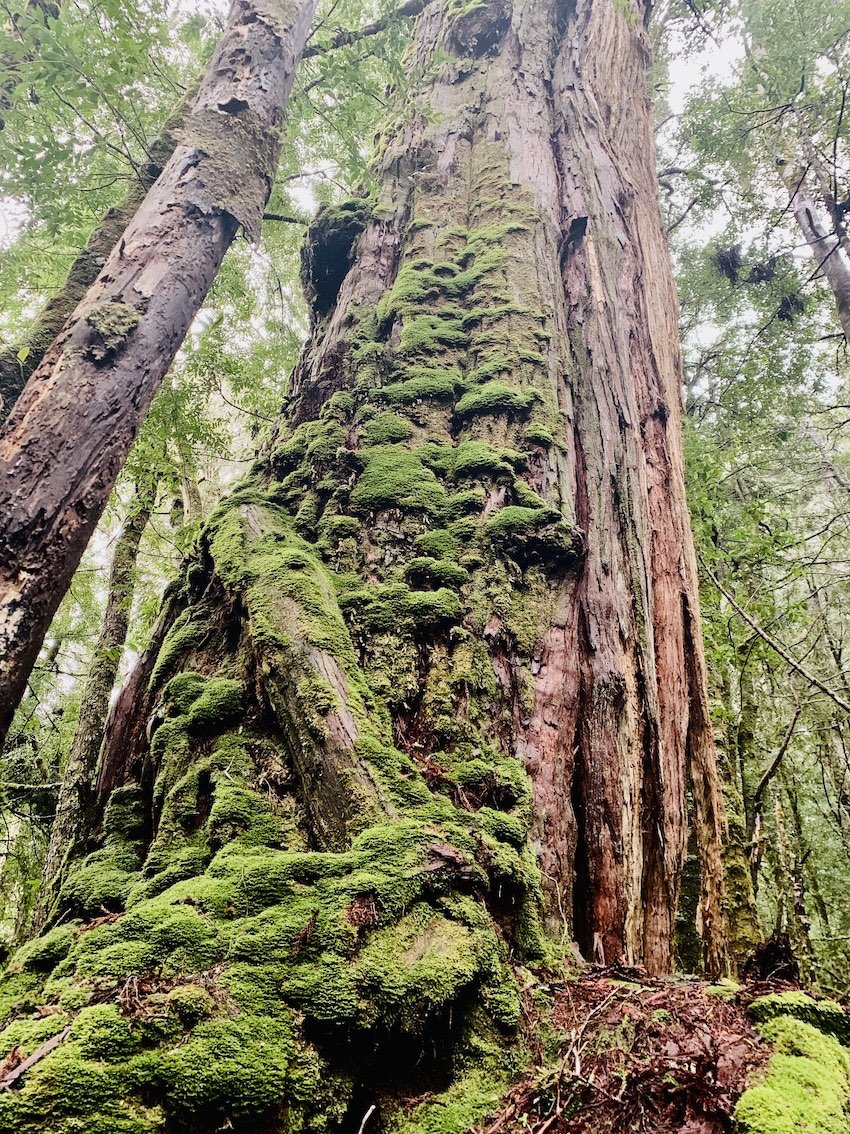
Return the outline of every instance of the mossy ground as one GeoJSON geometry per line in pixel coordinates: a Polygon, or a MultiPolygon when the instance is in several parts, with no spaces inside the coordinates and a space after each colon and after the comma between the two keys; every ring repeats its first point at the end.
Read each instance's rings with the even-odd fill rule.
{"type": "Polygon", "coordinates": [[[741,1134],[846,1134],[850,1129],[850,1051],[846,1045],[850,1040],[850,1013],[834,1001],[815,998],[801,991],[792,990],[763,996],[752,1003],[750,1010],[760,1033],[775,1051],[761,1079],[744,1093],[737,1105],[735,1114],[741,1134]]]}

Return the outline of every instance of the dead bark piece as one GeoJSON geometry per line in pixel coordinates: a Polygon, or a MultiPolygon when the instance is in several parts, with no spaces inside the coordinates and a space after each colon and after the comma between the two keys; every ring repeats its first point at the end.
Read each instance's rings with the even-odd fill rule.
{"type": "Polygon", "coordinates": [[[183,138],[94,283],[43,360],[0,435],[0,742],[5,734],[48,627],[94,529],[148,407],[241,224],[255,237],[279,158],[283,116],[317,1],[264,0],[260,11],[251,0],[233,0],[224,34],[180,133],[183,138]]]}
{"type": "Polygon", "coordinates": [[[35,1052],[3,1076],[0,1080],[0,1091],[8,1090],[29,1070],[38,1063],[57,1047],[64,1042],[71,1030],[70,1025],[43,1043],[35,1052]]]}
{"type": "Polygon", "coordinates": [[[793,950],[789,936],[785,933],[775,933],[766,941],[757,946],[743,968],[743,979],[748,982],[775,982],[780,981],[798,985],[800,980],[800,967],[793,950]]]}

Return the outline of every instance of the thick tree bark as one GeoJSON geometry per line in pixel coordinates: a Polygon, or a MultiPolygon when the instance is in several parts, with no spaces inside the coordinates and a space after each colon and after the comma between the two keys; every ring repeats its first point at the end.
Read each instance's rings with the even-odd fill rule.
{"type": "Polygon", "coordinates": [[[577,729],[578,774],[583,786],[591,907],[587,914],[595,945],[605,955],[639,957],[656,970],[669,967],[672,924],[685,845],[685,788],[690,775],[700,836],[703,893],[702,918],[710,965],[719,968],[723,955],[721,842],[723,810],[708,709],[693,547],[685,498],[680,428],[681,394],[676,295],[656,199],[652,118],[643,78],[648,49],[641,20],[613,19],[607,4],[579,2],[555,70],[556,145],[562,177],[562,255],[571,343],[579,342],[571,378],[575,408],[577,515],[587,537],[588,555],[579,589],[581,607],[572,632],[583,638],[577,729]]]}
{"type": "Polygon", "coordinates": [[[78,720],[70,752],[65,765],[42,876],[42,906],[45,910],[64,858],[91,823],[91,812],[99,756],[112,693],[127,635],[136,579],[136,566],[141,540],[151,515],[153,500],[146,500],[144,491],[126,521],[117,539],[109,580],[106,609],[81,698],[78,720]]]}
{"type": "Polygon", "coordinates": [[[205,295],[240,224],[256,239],[280,152],[283,115],[317,1],[235,0],[224,34],[180,135],[181,142],[92,286],[38,368],[0,436],[0,738],[1,742],[50,622],[98,520],[145,412],[205,295]]]}
{"type": "MultiPolygon", "coordinates": [[[[720,845],[723,820],[706,695],[693,554],[682,481],[676,300],[655,192],[644,11],[601,0],[566,6],[558,0],[431,1],[420,17],[409,65],[413,88],[385,145],[375,206],[360,198],[323,210],[311,227],[302,267],[314,321],[280,425],[247,479],[201,527],[199,554],[167,597],[160,646],[143,657],[109,722],[98,784],[103,813],[97,850],[70,867],[60,897],[56,934],[68,946],[59,974],[81,997],[98,973],[116,981],[115,995],[82,1009],[67,1039],[66,1064],[98,1058],[100,1039],[81,1049],[88,1021],[116,1014],[120,987],[137,989],[140,1020],[166,998],[165,1022],[140,1057],[119,1055],[113,1086],[91,1104],[96,1118],[149,1107],[146,1131],[362,1128],[363,1118],[459,1133],[483,1115],[507,1067],[520,1013],[512,964],[546,956],[545,931],[595,957],[668,971],[688,826],[685,794],[690,783],[701,864],[701,930],[710,967],[723,960],[720,845]]],[[[64,1062],[51,1055],[14,1097],[0,1097],[0,1134],[22,1113],[43,1115],[47,1085],[66,1098],[64,1062]]]]}

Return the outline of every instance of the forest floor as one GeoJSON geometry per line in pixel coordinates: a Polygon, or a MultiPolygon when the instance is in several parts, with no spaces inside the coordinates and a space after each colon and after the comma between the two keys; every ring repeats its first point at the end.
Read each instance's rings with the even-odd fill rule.
{"type": "MultiPolygon", "coordinates": [[[[603,968],[587,970],[580,978],[549,984],[545,1026],[530,1031],[540,1038],[534,1066],[503,1101],[502,1110],[476,1129],[481,1134],[725,1134],[734,1129],[734,1107],[754,1074],[769,1061],[772,1048],[760,1038],[747,1012],[752,1001],[768,993],[788,991],[796,986],[785,982],[710,985],[693,979],[650,979],[636,970],[603,968]]],[[[527,1006],[533,1022],[536,1007],[527,1006]]]]}

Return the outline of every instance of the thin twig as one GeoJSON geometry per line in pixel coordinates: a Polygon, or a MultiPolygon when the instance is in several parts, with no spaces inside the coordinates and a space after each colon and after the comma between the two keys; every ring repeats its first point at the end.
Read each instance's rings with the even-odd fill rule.
{"type": "Polygon", "coordinates": [[[850,716],[850,704],[842,698],[796,660],[785,647],[765,631],[738,603],[730,592],[726,590],[701,557],[700,561],[706,573],[713,584],[727,600],[733,608],[758,636],[794,670],[827,696],[846,713],[850,716]]]}

